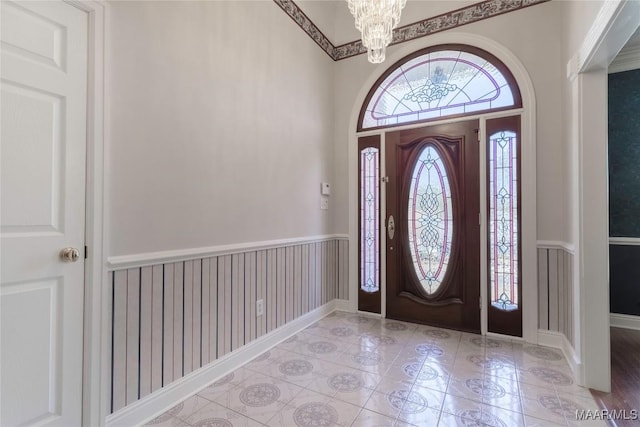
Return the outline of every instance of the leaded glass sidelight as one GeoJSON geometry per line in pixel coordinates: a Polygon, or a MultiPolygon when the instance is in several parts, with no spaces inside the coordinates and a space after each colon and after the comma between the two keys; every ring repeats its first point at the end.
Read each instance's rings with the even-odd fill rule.
{"type": "Polygon", "coordinates": [[[380,231],[380,211],[379,188],[380,177],[379,162],[379,149],[374,147],[368,147],[360,150],[360,228],[360,246],[361,250],[360,263],[360,286],[363,291],[371,293],[379,290],[380,285],[379,281],[380,231]]]}
{"type": "Polygon", "coordinates": [[[519,296],[518,291],[518,256],[519,250],[518,208],[518,151],[517,146],[518,142],[516,133],[511,131],[503,131],[492,134],[489,138],[489,249],[491,305],[503,311],[510,311],[518,309],[519,296]]]}
{"type": "Polygon", "coordinates": [[[441,285],[446,273],[451,253],[453,230],[453,217],[451,191],[446,167],[438,151],[432,145],[428,145],[423,148],[413,169],[407,207],[408,213],[408,240],[415,273],[424,291],[429,295],[435,293],[441,285]]]}
{"type": "Polygon", "coordinates": [[[519,91],[511,74],[501,62],[486,52],[469,48],[470,51],[449,49],[432,51],[414,57],[394,67],[367,97],[366,108],[361,112],[359,128],[364,129],[396,125],[451,116],[472,114],[482,111],[501,109],[519,106],[521,102],[519,91]]]}

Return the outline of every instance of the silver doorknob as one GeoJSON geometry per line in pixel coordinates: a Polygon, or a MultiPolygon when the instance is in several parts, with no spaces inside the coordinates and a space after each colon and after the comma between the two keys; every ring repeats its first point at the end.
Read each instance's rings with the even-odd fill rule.
{"type": "Polygon", "coordinates": [[[66,262],[75,262],[80,258],[80,254],[78,248],[68,247],[61,250],[60,255],[61,259],[66,262]]]}

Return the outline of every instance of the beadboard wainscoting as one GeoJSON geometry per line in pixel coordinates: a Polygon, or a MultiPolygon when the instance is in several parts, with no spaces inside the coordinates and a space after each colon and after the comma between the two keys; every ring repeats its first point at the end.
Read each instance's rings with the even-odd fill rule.
{"type": "Polygon", "coordinates": [[[538,242],[538,344],[561,349],[575,376],[577,384],[582,385],[584,380],[584,368],[581,358],[576,350],[576,332],[574,328],[574,252],[571,246],[563,242],[539,242],[538,242]]]}
{"type": "Polygon", "coordinates": [[[574,326],[572,321],[574,312],[573,305],[573,273],[574,255],[569,249],[560,246],[554,247],[543,247],[539,245],[538,249],[539,317],[539,330],[558,332],[564,335],[571,345],[575,346],[574,335],[574,326]]]}
{"type": "Polygon", "coordinates": [[[109,274],[109,282],[112,287],[112,328],[111,413],[115,412],[208,365],[280,327],[334,300],[348,300],[348,240],[343,237],[320,240],[256,249],[190,259],[113,270],[109,274]],[[262,300],[262,314],[258,315],[258,300],[262,300]]]}

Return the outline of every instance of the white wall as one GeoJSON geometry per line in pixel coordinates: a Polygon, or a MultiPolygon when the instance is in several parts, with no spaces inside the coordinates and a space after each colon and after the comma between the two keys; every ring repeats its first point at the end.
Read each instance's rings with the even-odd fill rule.
{"type": "MultiPolygon", "coordinates": [[[[561,91],[565,73],[560,40],[561,36],[561,5],[558,1],[544,4],[461,27],[454,31],[475,34],[490,38],[503,45],[518,57],[528,71],[533,82],[537,100],[537,227],[539,240],[562,240],[565,234],[564,211],[564,152],[561,137],[563,133],[563,116],[561,91]]],[[[335,82],[336,110],[335,114],[336,168],[336,180],[340,185],[334,195],[339,202],[336,213],[337,231],[343,233],[348,231],[348,197],[346,184],[348,180],[348,139],[351,114],[355,105],[359,110],[362,100],[357,97],[365,83],[373,76],[379,76],[393,61],[387,61],[377,66],[368,63],[365,55],[337,62],[335,82]]],[[[430,36],[390,47],[387,56],[392,55],[397,49],[416,50],[430,45],[430,36]]],[[[448,32],[443,32],[437,38],[441,38],[448,32]]]]}
{"type": "Polygon", "coordinates": [[[332,233],[331,211],[319,211],[320,181],[333,182],[333,62],[275,3],[263,1],[223,2],[132,2],[112,1],[111,5],[110,54],[110,114],[107,173],[110,256],[317,235],[332,233]]]}

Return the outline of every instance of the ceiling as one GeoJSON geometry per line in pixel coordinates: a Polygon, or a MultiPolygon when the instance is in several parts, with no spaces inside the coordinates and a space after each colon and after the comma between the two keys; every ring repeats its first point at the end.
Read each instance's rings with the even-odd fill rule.
{"type": "Polygon", "coordinates": [[[640,49],[640,26],[626,44],[623,48],[623,50],[627,51],[632,50],[636,50],[640,49]]]}
{"type": "MultiPolygon", "coordinates": [[[[348,8],[346,0],[294,0],[299,7],[335,46],[351,42],[360,39],[360,33],[355,29],[353,18],[348,8]]],[[[403,10],[399,27],[427,18],[431,17],[476,3],[481,0],[408,0],[407,4],[403,10]]]]}

